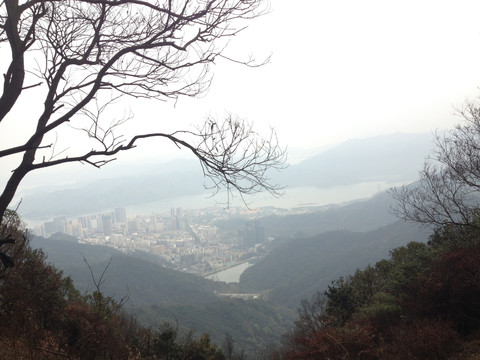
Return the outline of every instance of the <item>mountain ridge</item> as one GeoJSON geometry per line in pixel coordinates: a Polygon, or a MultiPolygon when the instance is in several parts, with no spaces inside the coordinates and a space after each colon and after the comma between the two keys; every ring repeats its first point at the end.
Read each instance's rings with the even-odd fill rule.
{"type": "MultiPolygon", "coordinates": [[[[410,182],[416,180],[418,172],[431,147],[431,134],[402,134],[387,135],[364,139],[351,140],[329,149],[298,164],[289,166],[283,172],[272,172],[269,176],[272,182],[291,188],[301,186],[313,186],[321,188],[343,185],[352,185],[368,181],[401,182],[410,182]]],[[[124,176],[96,181],[78,188],[63,188],[62,190],[40,191],[25,196],[19,210],[23,217],[30,218],[66,215],[75,216],[102,211],[109,208],[132,206],[148,202],[170,199],[181,196],[189,195],[210,194],[203,186],[205,181],[200,167],[196,161],[182,160],[177,165],[174,161],[162,165],[146,164],[144,171],[140,163],[135,165],[135,173],[129,172],[124,176]]]]}

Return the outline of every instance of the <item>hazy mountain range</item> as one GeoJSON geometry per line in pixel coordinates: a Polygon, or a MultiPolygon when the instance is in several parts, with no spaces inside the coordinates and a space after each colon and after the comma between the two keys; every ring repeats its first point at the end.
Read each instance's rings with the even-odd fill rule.
{"type": "MultiPolygon", "coordinates": [[[[129,176],[118,176],[95,181],[90,183],[79,183],[60,187],[30,189],[24,196],[19,212],[26,218],[45,218],[62,215],[72,216],[109,210],[115,207],[139,206],[154,201],[164,202],[181,197],[198,195],[205,198],[212,194],[203,187],[204,179],[198,160],[177,160],[166,163],[144,163],[140,161],[125,171],[129,176]]],[[[273,171],[270,175],[273,181],[284,186],[288,189],[307,186],[326,189],[335,186],[347,186],[365,182],[406,183],[414,181],[426,156],[432,151],[432,134],[403,134],[399,133],[371,138],[348,141],[290,167],[279,173],[273,171]]]]}
{"type": "MultiPolygon", "coordinates": [[[[347,230],[359,232],[371,231],[383,226],[390,224],[398,220],[393,214],[392,209],[394,202],[390,195],[386,190],[371,197],[350,202],[346,204],[337,204],[321,207],[306,207],[303,213],[280,215],[273,215],[265,216],[260,219],[262,225],[269,236],[278,237],[286,237],[295,238],[312,236],[324,232],[340,230],[347,230]]],[[[234,228],[245,222],[242,218],[232,218],[224,220],[219,220],[214,223],[221,228],[234,228]]]]}
{"type": "Polygon", "coordinates": [[[426,156],[431,153],[433,147],[432,140],[432,134],[410,134],[397,133],[393,134],[363,139],[350,140],[290,167],[280,173],[278,177],[278,182],[292,187],[303,186],[329,187],[343,185],[350,185],[370,181],[384,181],[389,183],[404,182],[410,182],[416,179],[426,156]]]}

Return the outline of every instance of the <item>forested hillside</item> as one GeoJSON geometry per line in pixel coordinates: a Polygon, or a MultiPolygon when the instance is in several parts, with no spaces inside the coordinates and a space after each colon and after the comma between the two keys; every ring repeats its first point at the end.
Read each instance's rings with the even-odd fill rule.
{"type": "Polygon", "coordinates": [[[238,287],[169,269],[144,258],[146,255],[129,256],[106,247],[81,244],[74,238],[57,234],[51,238],[33,237],[32,246],[43,249],[48,255],[48,260],[62,268],[82,294],[96,291],[95,282],[101,281],[100,291],[118,302],[124,302],[122,309],[135,316],[141,325],[157,329],[167,322],[177,327],[180,334],[187,334],[190,330],[197,334],[208,333],[216,344],[222,344],[226,334],[231,334],[238,348],[251,355],[272,343],[278,345],[282,334],[290,329],[294,319],[294,311],[259,299],[255,300],[245,300],[222,298],[217,294],[238,291],[238,287]]]}
{"type": "Polygon", "coordinates": [[[296,237],[307,237],[316,235],[320,233],[339,230],[349,230],[357,232],[362,232],[371,231],[389,224],[393,223],[398,220],[392,213],[391,210],[393,203],[392,199],[388,192],[384,191],[376,194],[369,198],[359,200],[344,204],[336,204],[312,211],[307,211],[302,214],[263,217],[261,221],[269,235],[276,237],[283,237],[287,236],[296,237]]]}
{"type": "Polygon", "coordinates": [[[299,306],[301,300],[309,297],[314,291],[326,289],[330,282],[340,276],[345,276],[359,268],[372,264],[381,259],[388,256],[390,250],[413,241],[426,241],[427,231],[409,223],[399,222],[365,233],[346,231],[337,231],[324,233],[308,238],[278,240],[281,244],[274,248],[266,258],[246,270],[241,276],[240,285],[247,291],[261,291],[266,293],[270,301],[295,309],[299,306]]]}
{"type": "MultiPolygon", "coordinates": [[[[102,293],[117,300],[128,299],[123,308],[136,315],[142,324],[158,328],[166,321],[176,323],[181,331],[193,330],[197,333],[208,332],[216,343],[221,343],[226,333],[233,335],[239,347],[251,354],[270,343],[278,345],[282,334],[287,332],[292,323],[295,309],[299,306],[302,299],[309,298],[315,291],[327,289],[328,285],[339,276],[345,276],[354,271],[387,256],[390,250],[414,240],[425,241],[427,232],[413,225],[398,221],[373,231],[359,232],[344,230],[326,232],[311,237],[297,238],[306,224],[316,225],[319,230],[333,218],[345,219],[343,224],[339,220],[335,226],[354,227],[362,221],[372,227],[377,223],[388,223],[392,218],[386,211],[390,203],[387,193],[382,193],[370,199],[328,209],[323,211],[283,218],[283,226],[290,228],[284,231],[286,238],[278,238],[270,244],[271,250],[270,254],[244,273],[238,286],[215,282],[165,268],[152,262],[155,258],[140,253],[128,256],[110,248],[79,243],[75,238],[57,234],[48,239],[38,237],[32,238],[32,246],[44,249],[51,261],[73,277],[75,285],[83,292],[96,289],[93,282],[102,276],[102,293]],[[219,299],[217,294],[223,292],[235,292],[258,293],[262,298],[254,301],[219,299]],[[382,218],[381,214],[388,214],[382,218]]],[[[260,220],[269,226],[282,223],[280,216],[275,222],[271,218],[260,220]]]]}
{"type": "Polygon", "coordinates": [[[255,358],[260,353],[271,346],[275,348],[279,347],[282,336],[291,329],[295,316],[294,310],[288,311],[284,308],[259,299],[255,300],[247,300],[226,298],[205,304],[183,306],[179,304],[171,304],[167,305],[161,304],[137,309],[133,312],[142,324],[160,324],[167,322],[174,324],[183,332],[193,331],[198,334],[209,333],[216,344],[222,344],[228,334],[234,339],[237,349],[242,349],[248,359],[255,358]]]}
{"type": "Polygon", "coordinates": [[[295,328],[289,335],[289,340],[284,342],[284,359],[357,359],[360,353],[365,360],[390,359],[477,359],[480,352],[479,332],[480,328],[480,313],[476,302],[480,294],[480,260],[479,231],[475,228],[445,227],[436,231],[428,243],[411,242],[392,251],[388,260],[381,260],[348,276],[336,278],[325,292],[319,292],[300,306],[295,328]]]}
{"type": "MultiPolygon", "coordinates": [[[[217,288],[197,290],[179,274],[168,280],[170,272],[156,273],[157,264],[141,264],[146,260],[100,251],[96,253],[98,264],[91,267],[93,273],[106,270],[106,278],[93,278],[91,291],[79,292],[71,280],[50,264],[41,250],[23,247],[15,255],[15,267],[4,274],[0,290],[3,306],[0,312],[4,331],[0,333],[2,344],[1,355],[7,358],[18,358],[30,353],[45,359],[65,356],[82,359],[87,356],[152,359],[168,355],[174,359],[186,359],[193,355],[216,359],[356,359],[361,352],[366,360],[394,359],[450,359],[473,360],[480,350],[477,333],[480,329],[480,318],[475,299],[480,296],[480,268],[479,231],[477,227],[444,227],[436,230],[430,238],[410,224],[398,222],[372,232],[358,233],[345,231],[325,233],[312,238],[284,241],[265,259],[245,274],[241,287],[265,291],[272,302],[287,296],[287,288],[292,293],[311,293],[299,304],[296,322],[292,322],[292,313],[261,300],[219,299],[212,293],[204,298],[201,294],[217,288]],[[165,278],[152,286],[165,290],[165,299],[171,294],[173,303],[160,303],[148,306],[128,307],[128,302],[97,291],[117,276],[126,284],[130,281],[150,281],[144,272],[165,278]],[[185,284],[189,300],[179,300],[178,295],[185,284]],[[383,260],[380,255],[388,253],[392,246],[396,246],[383,260]],[[139,275],[130,264],[139,265],[139,275]],[[333,277],[328,280],[323,275],[327,272],[333,277]],[[266,282],[271,287],[267,290],[262,287],[266,282]],[[142,324],[155,324],[145,329],[142,324]]],[[[79,245],[71,237],[62,241],[59,236],[53,239],[34,239],[44,244],[79,245]]],[[[139,293],[144,285],[133,289],[132,294],[139,293]]],[[[90,252],[82,245],[78,249],[90,252]]]]}
{"type": "Polygon", "coordinates": [[[247,0],[1,0],[0,5],[0,241],[0,360],[480,360],[480,97],[457,104],[475,88],[480,61],[479,1],[398,2],[247,0]]]}
{"type": "MultiPolygon", "coordinates": [[[[80,359],[156,359],[164,357],[182,359],[207,358],[222,360],[228,359],[222,349],[211,341],[209,334],[182,334],[174,327],[165,323],[155,329],[142,327],[133,316],[122,310],[123,303],[101,293],[98,288],[87,293],[83,294],[76,290],[70,278],[63,275],[61,271],[47,263],[45,254],[40,249],[31,249],[27,242],[19,248],[14,256],[15,266],[2,276],[0,291],[1,304],[0,311],[0,359],[56,359],[61,358],[80,359]]],[[[230,339],[226,354],[232,359],[234,340],[230,339]]]]}

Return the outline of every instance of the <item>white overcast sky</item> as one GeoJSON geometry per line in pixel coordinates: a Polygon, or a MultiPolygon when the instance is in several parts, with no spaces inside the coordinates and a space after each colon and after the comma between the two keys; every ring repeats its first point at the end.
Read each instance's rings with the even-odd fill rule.
{"type": "MultiPolygon", "coordinates": [[[[129,125],[136,130],[153,129],[167,131],[197,123],[209,114],[221,116],[228,111],[252,122],[262,130],[270,126],[276,129],[281,143],[291,148],[318,148],[347,140],[397,132],[431,132],[438,129],[451,127],[461,119],[453,115],[453,107],[477,96],[480,83],[480,1],[461,0],[441,1],[339,0],[335,1],[313,0],[271,0],[271,13],[251,22],[249,28],[232,41],[226,54],[238,58],[252,53],[260,60],[272,54],[271,62],[263,67],[254,69],[221,62],[214,68],[214,81],[207,95],[199,99],[179,99],[177,103],[148,103],[132,106],[136,119],[129,125]]],[[[1,130],[0,144],[12,144],[15,138],[10,131],[1,130]]],[[[16,136],[22,133],[22,128],[11,124],[16,136]]],[[[5,176],[12,167],[3,163],[2,172],[5,176]]],[[[154,147],[147,144],[146,149],[150,150],[154,147]]]]}
{"type": "Polygon", "coordinates": [[[255,20],[245,32],[233,40],[227,53],[238,58],[252,53],[260,60],[272,54],[271,63],[260,68],[252,69],[233,64],[218,63],[209,93],[201,99],[180,99],[172,111],[172,105],[164,105],[164,117],[175,119],[175,126],[181,122],[192,123],[210,113],[220,116],[228,111],[247,119],[260,127],[273,126],[277,131],[281,142],[291,148],[319,148],[347,140],[397,132],[417,133],[452,127],[462,119],[454,115],[454,108],[479,95],[480,75],[480,1],[427,1],[351,0],[329,1],[298,0],[294,2],[282,0],[271,0],[271,13],[255,20]]]}
{"type": "Polygon", "coordinates": [[[241,76],[236,76],[233,69],[228,73],[218,71],[216,81],[208,98],[212,107],[229,109],[254,121],[269,123],[277,129],[281,140],[291,147],[315,147],[355,138],[395,132],[429,132],[439,128],[450,127],[460,120],[452,115],[454,106],[461,105],[466,99],[477,96],[480,83],[480,1],[396,1],[384,0],[296,1],[272,0],[272,12],[252,25],[241,44],[246,50],[251,46],[255,54],[273,53],[271,64],[257,70],[241,72],[241,76]]]}

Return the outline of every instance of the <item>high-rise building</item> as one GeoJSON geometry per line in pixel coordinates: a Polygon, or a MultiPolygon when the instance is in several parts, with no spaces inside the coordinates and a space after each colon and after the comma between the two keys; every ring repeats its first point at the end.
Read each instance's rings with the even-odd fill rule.
{"type": "Polygon", "coordinates": [[[87,216],[83,216],[78,218],[78,221],[84,229],[89,229],[89,218],[87,216]]]}
{"type": "Polygon", "coordinates": [[[185,230],[185,221],[184,221],[182,208],[177,208],[176,217],[176,229],[179,230],[185,230]]]}
{"type": "Polygon", "coordinates": [[[89,230],[100,230],[100,226],[101,226],[99,219],[100,218],[96,216],[98,215],[91,215],[89,218],[88,225],[89,230]]]}
{"type": "Polygon", "coordinates": [[[259,221],[248,221],[245,225],[245,229],[243,233],[244,247],[248,248],[252,247],[257,244],[265,242],[265,232],[264,228],[259,221]]]}
{"type": "Polygon", "coordinates": [[[50,222],[45,222],[43,226],[44,230],[44,236],[48,236],[58,231],[56,223],[52,221],[48,221],[50,222]]]}
{"type": "Polygon", "coordinates": [[[46,236],[59,232],[62,233],[66,233],[66,224],[67,226],[66,217],[64,216],[58,216],[60,217],[55,217],[52,221],[44,223],[44,232],[46,236]]]}
{"type": "Polygon", "coordinates": [[[246,248],[250,248],[256,244],[255,231],[255,223],[251,221],[248,221],[245,226],[244,241],[244,245],[246,248]]]}
{"type": "Polygon", "coordinates": [[[103,232],[105,236],[108,236],[112,234],[113,225],[112,216],[110,215],[104,215],[106,216],[102,216],[102,218],[103,232]]]}
{"type": "Polygon", "coordinates": [[[255,231],[256,243],[259,244],[264,243],[266,239],[264,227],[257,221],[255,221],[255,231]]]}
{"type": "Polygon", "coordinates": [[[126,209],[124,208],[115,208],[115,222],[126,223],[127,221],[126,209]]]}
{"type": "Polygon", "coordinates": [[[128,229],[129,233],[136,233],[138,230],[138,224],[137,220],[133,219],[128,221],[128,229]]]}

